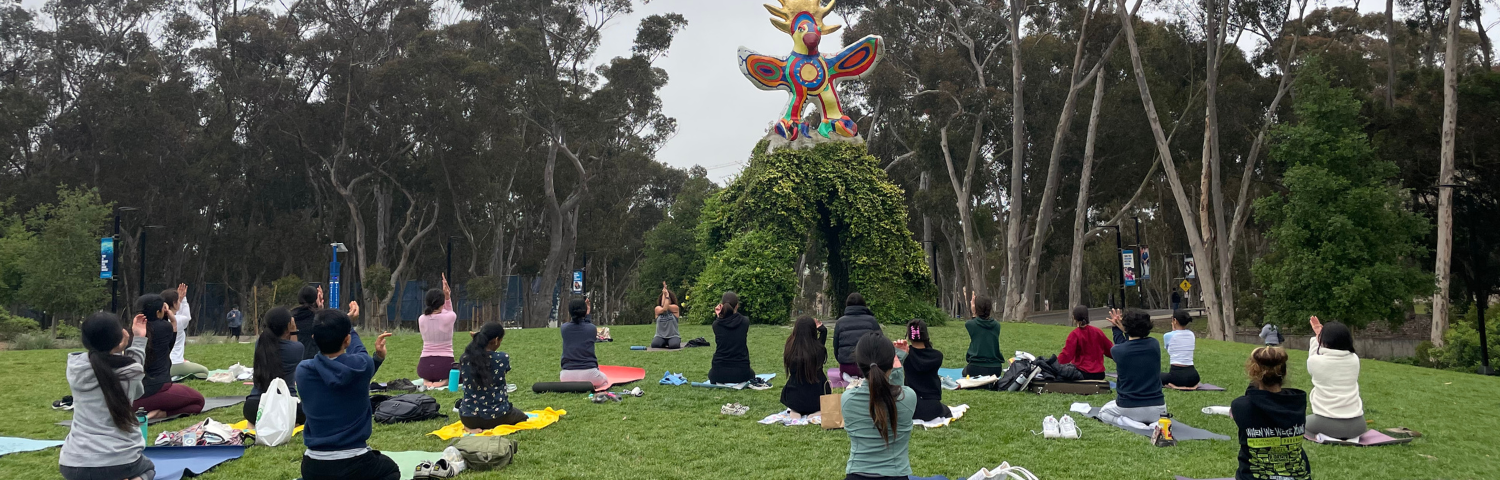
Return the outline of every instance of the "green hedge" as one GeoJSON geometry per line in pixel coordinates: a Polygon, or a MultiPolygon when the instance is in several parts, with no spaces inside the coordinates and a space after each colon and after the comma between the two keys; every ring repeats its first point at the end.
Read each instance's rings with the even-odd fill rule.
{"type": "Polygon", "coordinates": [[[933,305],[936,293],[920,247],[908,229],[903,191],[891,182],[862,145],[834,143],[807,149],[782,149],[766,154],[765,143],[758,145],[748,167],[736,180],[705,203],[696,238],[709,259],[688,297],[690,316],[704,322],[711,322],[713,307],[726,289],[740,293],[743,311],[754,323],[785,324],[790,320],[790,306],[797,293],[796,261],[810,232],[839,247],[839,255],[829,255],[829,262],[840,262],[846,269],[829,268],[833,276],[845,269],[848,290],[862,292],[879,319],[888,323],[903,323],[912,318],[922,318],[938,326],[948,317],[933,305]]]}

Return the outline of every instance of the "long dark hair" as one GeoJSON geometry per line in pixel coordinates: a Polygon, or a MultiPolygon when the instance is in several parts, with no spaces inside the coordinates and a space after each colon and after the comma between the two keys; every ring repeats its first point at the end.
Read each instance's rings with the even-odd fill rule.
{"type": "Polygon", "coordinates": [[[1351,353],[1356,353],[1351,332],[1348,327],[1341,323],[1337,322],[1330,322],[1323,325],[1320,335],[1318,337],[1322,348],[1347,351],[1351,353]]]}
{"type": "Polygon", "coordinates": [[[570,301],[569,306],[569,311],[572,323],[579,324],[588,316],[589,310],[586,300],[581,298],[575,298],[570,301]]]}
{"type": "Polygon", "coordinates": [[[737,313],[740,305],[740,300],[736,292],[732,291],[725,291],[721,298],[721,305],[725,306],[719,313],[718,318],[727,318],[737,313]]]}
{"type": "Polygon", "coordinates": [[[901,388],[892,384],[888,376],[893,369],[895,357],[895,349],[893,343],[880,333],[871,331],[861,337],[854,350],[854,357],[866,379],[870,396],[869,413],[873,422],[887,445],[891,444],[891,438],[895,433],[898,423],[896,402],[901,388]]]}
{"type": "Polygon", "coordinates": [[[151,329],[149,325],[150,321],[164,321],[165,319],[161,317],[161,311],[166,302],[160,295],[154,294],[141,295],[137,300],[140,313],[146,316],[148,321],[147,336],[147,345],[145,351],[145,359],[147,364],[150,364],[156,353],[151,338],[151,329]]]}
{"type": "Polygon", "coordinates": [[[431,315],[441,311],[447,300],[446,295],[442,289],[430,289],[426,292],[424,302],[425,306],[424,315],[431,315]]]}
{"type": "Polygon", "coordinates": [[[928,329],[928,325],[923,319],[913,319],[908,322],[907,327],[906,338],[909,342],[921,342],[928,348],[933,348],[933,346],[928,329]]]}
{"type": "Polygon", "coordinates": [[[801,379],[809,383],[818,382],[821,376],[826,381],[826,374],[822,371],[827,359],[827,350],[825,345],[818,341],[816,320],[809,316],[802,316],[796,320],[784,347],[784,365],[789,375],[793,375],[800,371],[801,379]]]}
{"type": "Polygon", "coordinates": [[[82,345],[86,348],[89,361],[102,393],[112,421],[117,428],[128,431],[139,425],[131,410],[131,401],[121,384],[115,369],[135,363],[127,357],[116,356],[111,353],[121,342],[125,335],[118,317],[112,313],[98,312],[91,315],[80,327],[82,345]]]}
{"type": "Polygon", "coordinates": [[[301,306],[311,309],[315,309],[317,301],[317,288],[310,285],[304,285],[299,291],[298,296],[299,302],[301,306]]]}
{"type": "Polygon", "coordinates": [[[263,317],[262,322],[264,327],[256,342],[253,360],[253,375],[254,387],[265,393],[273,379],[283,376],[279,342],[281,338],[288,330],[293,318],[289,310],[284,307],[277,307],[268,311],[263,317]]]}
{"type": "Polygon", "coordinates": [[[474,387],[478,389],[488,388],[492,380],[490,360],[488,345],[493,340],[503,340],[505,333],[505,329],[501,324],[494,322],[486,322],[473,336],[471,341],[465,349],[461,357],[461,362],[470,368],[469,378],[474,387]]]}

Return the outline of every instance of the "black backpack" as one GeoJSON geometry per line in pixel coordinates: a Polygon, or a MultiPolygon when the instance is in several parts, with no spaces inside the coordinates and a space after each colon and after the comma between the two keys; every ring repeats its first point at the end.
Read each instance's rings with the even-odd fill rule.
{"type": "Polygon", "coordinates": [[[447,416],[439,413],[440,407],[438,403],[433,397],[423,394],[403,394],[389,399],[378,404],[373,415],[375,421],[387,424],[420,421],[447,416]]]}

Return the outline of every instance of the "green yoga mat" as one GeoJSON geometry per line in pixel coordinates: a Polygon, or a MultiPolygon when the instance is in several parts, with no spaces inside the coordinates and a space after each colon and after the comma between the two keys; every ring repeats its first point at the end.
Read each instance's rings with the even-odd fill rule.
{"type": "Polygon", "coordinates": [[[399,466],[402,480],[412,480],[416,466],[423,462],[435,462],[443,457],[441,452],[408,451],[394,452],[382,451],[381,453],[390,458],[399,466]]]}

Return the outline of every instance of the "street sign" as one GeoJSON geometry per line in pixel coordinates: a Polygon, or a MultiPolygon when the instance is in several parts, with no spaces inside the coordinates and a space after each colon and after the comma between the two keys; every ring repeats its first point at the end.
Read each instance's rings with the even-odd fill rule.
{"type": "Polygon", "coordinates": [[[1122,253],[1122,260],[1124,280],[1125,286],[1137,286],[1137,281],[1135,259],[1135,255],[1133,250],[1124,250],[1122,253]]]}
{"type": "Polygon", "coordinates": [[[1186,280],[1184,280],[1179,284],[1179,288],[1184,292],[1188,292],[1189,291],[1191,287],[1191,283],[1186,280]]]}
{"type": "Polygon", "coordinates": [[[100,249],[101,253],[100,266],[100,279],[114,279],[115,265],[114,240],[112,237],[101,238],[100,249]]]}

